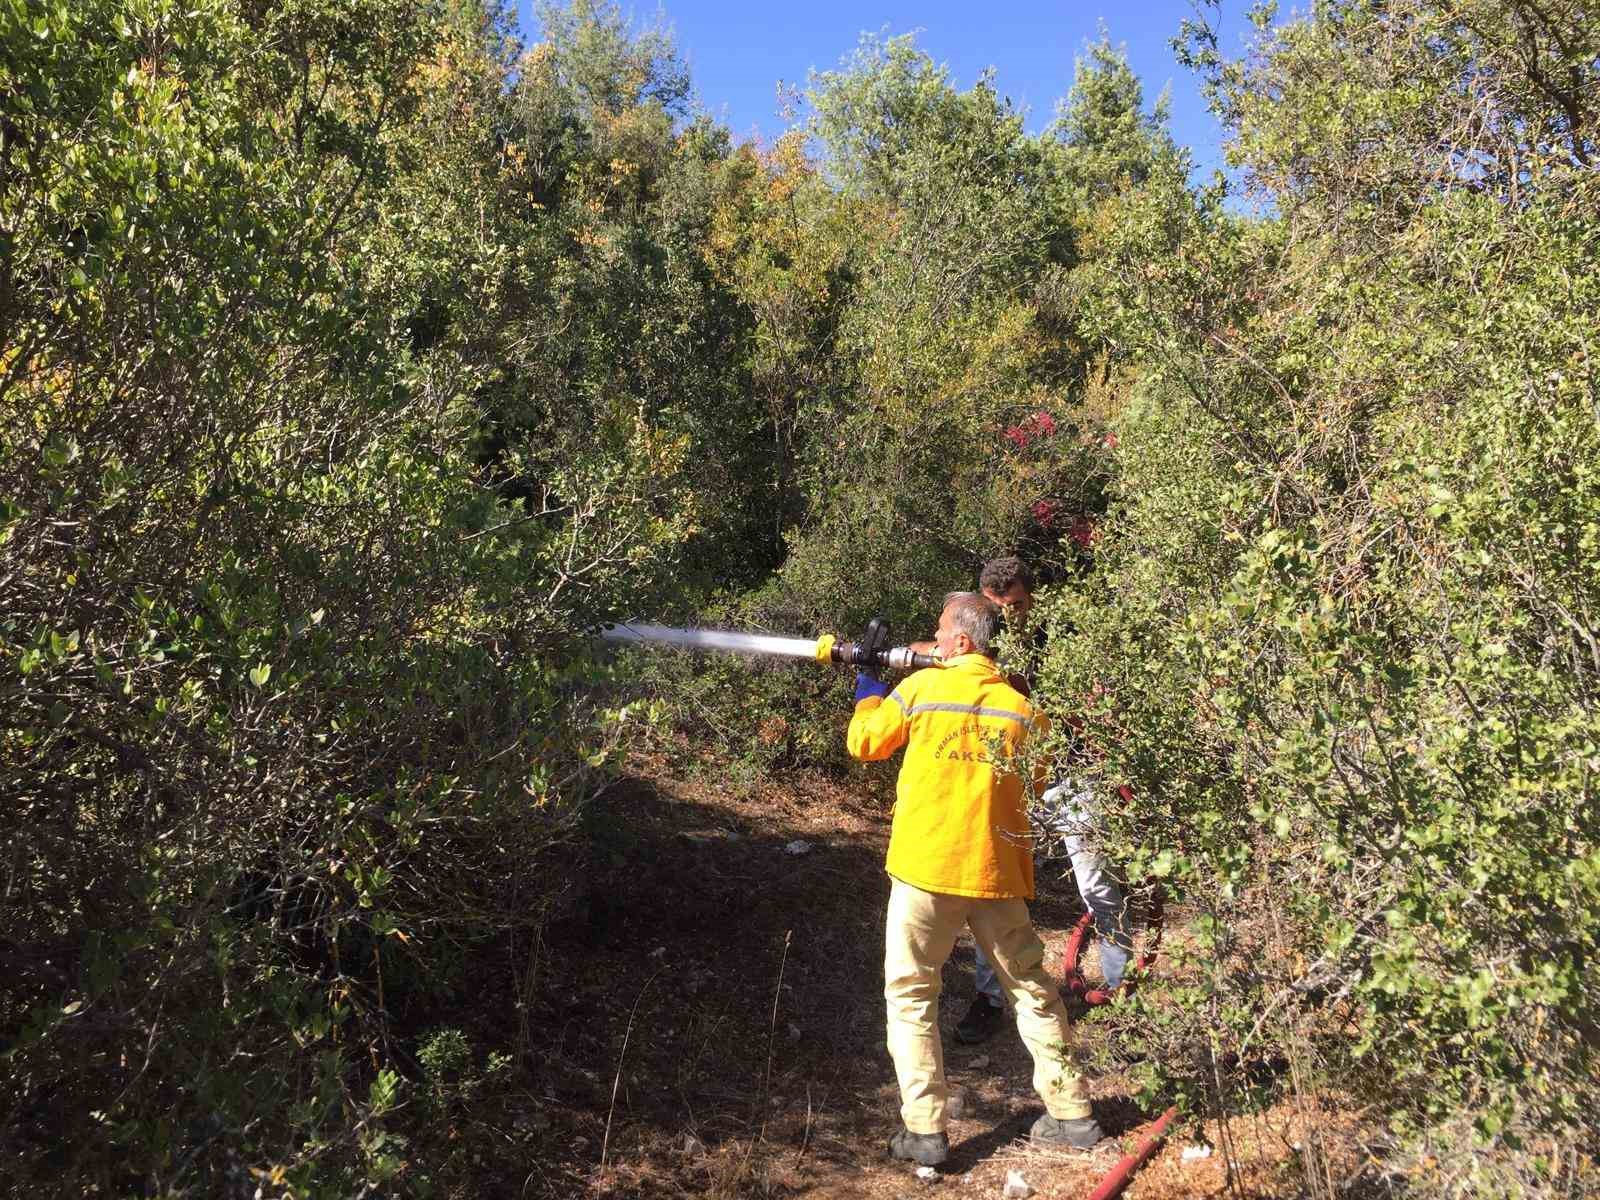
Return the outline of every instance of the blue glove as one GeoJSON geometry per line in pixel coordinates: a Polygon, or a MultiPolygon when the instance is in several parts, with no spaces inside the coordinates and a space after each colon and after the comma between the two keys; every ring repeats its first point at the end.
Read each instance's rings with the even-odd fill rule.
{"type": "Polygon", "coordinates": [[[856,678],[855,700],[857,703],[870,696],[881,698],[888,696],[891,690],[888,684],[864,672],[858,672],[856,678]]]}

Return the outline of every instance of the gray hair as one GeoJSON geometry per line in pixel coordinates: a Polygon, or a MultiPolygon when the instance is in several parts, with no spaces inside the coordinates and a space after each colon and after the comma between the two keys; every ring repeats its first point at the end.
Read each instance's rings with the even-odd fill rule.
{"type": "Polygon", "coordinates": [[[1000,631],[1002,616],[1000,609],[981,593],[968,591],[956,591],[946,594],[943,608],[951,612],[951,624],[956,631],[966,634],[977,653],[988,654],[993,641],[1000,631]]]}

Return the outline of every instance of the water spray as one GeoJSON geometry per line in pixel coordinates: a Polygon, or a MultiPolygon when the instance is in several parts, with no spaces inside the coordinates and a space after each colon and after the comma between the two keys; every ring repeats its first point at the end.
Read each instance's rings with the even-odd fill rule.
{"type": "Polygon", "coordinates": [[[889,647],[889,626],[880,618],[873,618],[859,642],[841,642],[829,633],[815,639],[795,638],[721,630],[688,629],[633,622],[617,623],[601,630],[603,640],[621,643],[651,643],[698,649],[812,660],[821,663],[840,663],[871,671],[882,669],[915,669],[939,665],[939,658],[917,652],[905,646],[889,647]]]}

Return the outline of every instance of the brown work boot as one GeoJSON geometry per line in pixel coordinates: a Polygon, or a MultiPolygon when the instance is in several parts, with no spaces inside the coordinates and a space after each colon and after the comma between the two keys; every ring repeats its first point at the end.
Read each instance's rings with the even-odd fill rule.
{"type": "Polygon", "coordinates": [[[1047,1113],[1036,1121],[1030,1131],[1030,1137],[1034,1142],[1054,1147],[1087,1150],[1094,1148],[1105,1136],[1101,1128],[1093,1116],[1076,1119],[1058,1119],[1047,1113]]]}
{"type": "Polygon", "coordinates": [[[888,1147],[889,1156],[894,1159],[915,1162],[921,1165],[932,1167],[942,1164],[947,1159],[949,1147],[948,1135],[943,1132],[932,1134],[917,1134],[903,1128],[891,1137],[888,1147]]]}

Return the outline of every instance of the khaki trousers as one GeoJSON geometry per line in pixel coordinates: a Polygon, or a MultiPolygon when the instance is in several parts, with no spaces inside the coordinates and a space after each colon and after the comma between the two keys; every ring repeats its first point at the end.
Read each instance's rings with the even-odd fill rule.
{"type": "Polygon", "coordinates": [[[1019,1033],[1034,1062],[1033,1084],[1051,1116],[1067,1121],[1092,1115],[1086,1084],[1077,1072],[1070,1046],[1068,1019],[1056,986],[1043,968],[1044,947],[1033,928],[1023,899],[979,899],[926,892],[894,879],[887,912],[885,971],[888,1049],[895,1064],[902,1101],[901,1115],[906,1129],[919,1134],[945,1132],[947,1093],[937,1016],[942,969],[963,926],[969,926],[1015,1006],[1019,1033]]]}

